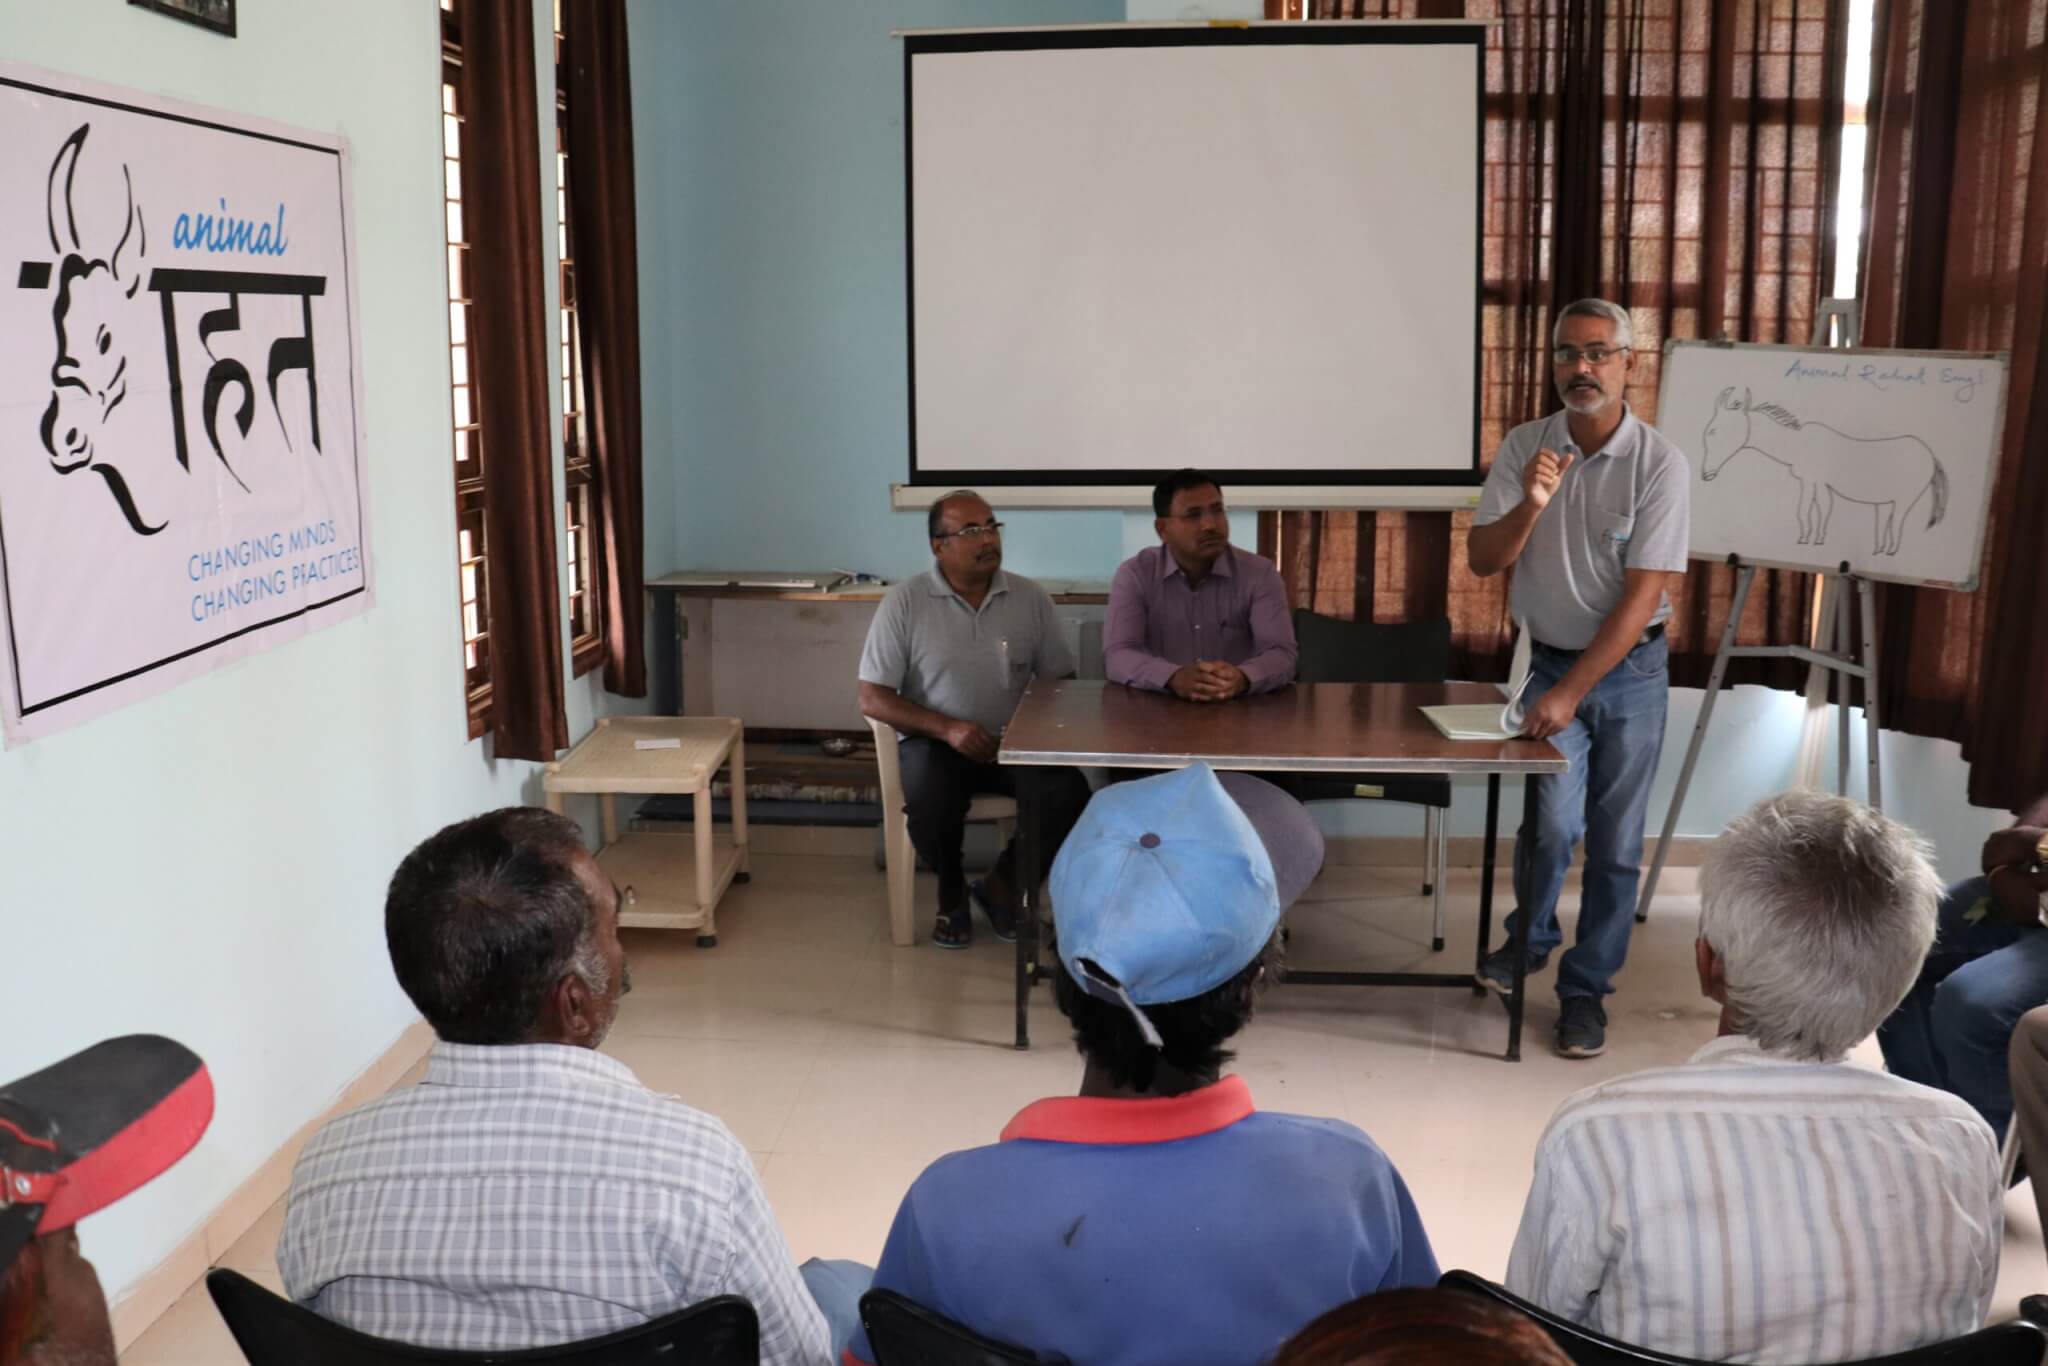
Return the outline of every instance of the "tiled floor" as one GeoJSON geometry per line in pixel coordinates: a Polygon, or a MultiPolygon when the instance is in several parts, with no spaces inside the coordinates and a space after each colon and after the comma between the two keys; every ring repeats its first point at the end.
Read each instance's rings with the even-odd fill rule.
{"type": "MultiPolygon", "coordinates": [[[[889,945],[882,877],[865,858],[757,854],[752,884],[734,889],[720,912],[720,947],[700,952],[688,934],[627,932],[635,984],[607,1047],[652,1086],[722,1116],[752,1153],[796,1256],[876,1257],[902,1191],[929,1160],[953,1149],[991,1141],[1007,1118],[1032,1098],[1073,1090],[1081,1069],[1044,988],[1032,1003],[1033,1050],[1013,1051],[1008,949],[985,934],[964,954],[889,945]]],[[[1713,1034],[1714,1012],[1697,994],[1691,951],[1697,905],[1691,870],[1673,870],[1636,941],[1611,1009],[1610,1052],[1594,1062],[1566,1062],[1547,1051],[1554,1009],[1546,973],[1532,998],[1524,1062],[1504,1063],[1505,1015],[1498,1002],[1457,991],[1283,987],[1270,992],[1240,1042],[1238,1064],[1262,1107],[1342,1117],[1372,1133],[1407,1177],[1443,1265],[1501,1274],[1527,1189],[1532,1148],[1554,1106],[1574,1089],[1629,1070],[1681,1060],[1713,1034]]],[[[1414,896],[1414,876],[1394,869],[1331,866],[1291,915],[1290,960],[1298,965],[1395,967],[1471,963],[1477,873],[1453,874],[1450,943],[1441,958],[1428,952],[1428,905],[1414,896]]],[[[194,1288],[122,1358],[130,1366],[209,1366],[240,1361],[202,1288],[194,1288]]],[[[2048,1268],[2031,1200],[2024,1187],[2009,1198],[1997,1315],[2010,1316],[2021,1294],[2048,1289],[2048,1268]]],[[[281,1206],[262,1219],[222,1262],[279,1288],[274,1258],[281,1206]]],[[[934,903],[927,877],[919,905],[934,903]]]]}

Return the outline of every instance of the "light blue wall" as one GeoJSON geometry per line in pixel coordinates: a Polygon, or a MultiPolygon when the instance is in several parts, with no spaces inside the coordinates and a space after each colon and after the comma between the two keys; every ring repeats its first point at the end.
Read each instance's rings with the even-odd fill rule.
{"type": "MultiPolygon", "coordinates": [[[[82,1226],[83,1242],[113,1296],[162,1259],[416,1018],[391,976],[380,917],[384,885],[405,850],[443,824],[497,805],[539,800],[536,765],[492,760],[487,741],[466,740],[457,603],[440,142],[437,8],[428,0],[307,0],[239,6],[240,37],[229,40],[115,0],[0,0],[0,56],[49,70],[346,136],[352,154],[371,542],[377,602],[365,615],[240,662],[77,728],[0,754],[0,921],[22,965],[0,996],[0,1080],[19,1076],[111,1034],[160,1031],[188,1043],[206,1059],[217,1087],[217,1117],[196,1151],[163,1177],[82,1226]]],[[[569,687],[573,735],[610,704],[591,675],[569,687]]],[[[537,146],[546,203],[553,203],[553,155],[537,146]]]]}
{"type": "MultiPolygon", "coordinates": [[[[636,0],[629,11],[633,42],[649,470],[668,452],[675,539],[658,550],[653,511],[657,480],[649,475],[650,574],[676,567],[852,568],[899,576],[929,562],[920,515],[889,511],[887,484],[907,476],[907,369],[905,303],[902,51],[891,29],[1122,21],[1123,0],[690,0],[636,0]]],[[[1115,511],[1005,512],[1010,566],[1037,576],[1106,578],[1120,554],[1123,520],[1115,511]]]]}

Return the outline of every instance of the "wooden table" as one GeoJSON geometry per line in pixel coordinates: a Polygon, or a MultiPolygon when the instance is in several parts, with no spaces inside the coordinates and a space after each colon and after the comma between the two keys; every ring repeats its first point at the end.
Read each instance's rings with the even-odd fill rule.
{"type": "MultiPolygon", "coordinates": [[[[1568,762],[1549,741],[1447,741],[1418,710],[1424,705],[1501,702],[1500,690],[1491,684],[1296,684],[1276,692],[1219,704],[1196,703],[1112,684],[1068,680],[1032,682],[1004,733],[998,762],[1019,766],[1018,932],[1016,958],[1016,1047],[1028,1048],[1027,1002],[1031,985],[1044,974],[1038,964],[1038,784],[1027,776],[1032,768],[1074,766],[1174,769],[1200,760],[1214,768],[1271,772],[1484,774],[1488,780],[1477,958],[1483,961],[1490,937],[1501,775],[1564,772],[1568,762]]],[[[1288,970],[1283,980],[1299,984],[1460,987],[1484,994],[1474,975],[1288,970]]],[[[1512,944],[1516,969],[1509,1004],[1508,1061],[1520,1060],[1527,919],[1518,917],[1512,944]]]]}
{"type": "Polygon", "coordinates": [[[547,809],[560,813],[566,794],[594,794],[600,798],[602,843],[596,861],[619,886],[633,890],[632,906],[620,910],[621,927],[696,929],[699,947],[716,946],[715,905],[732,882],[749,880],[743,728],[738,718],[606,717],[561,760],[545,765],[542,782],[547,809]],[[693,829],[689,835],[659,832],[618,832],[616,794],[694,794],[693,829]],[[718,837],[713,830],[711,792],[713,776],[730,762],[730,834],[718,837]],[[640,748],[640,742],[651,742],[662,747],[640,748]]]}

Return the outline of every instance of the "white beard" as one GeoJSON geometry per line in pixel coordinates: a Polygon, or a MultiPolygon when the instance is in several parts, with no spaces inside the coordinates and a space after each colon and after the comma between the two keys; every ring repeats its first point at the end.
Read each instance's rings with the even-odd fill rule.
{"type": "Polygon", "coordinates": [[[1568,388],[1560,392],[1560,396],[1565,407],[1573,413],[1584,416],[1594,415],[1602,411],[1614,401],[1614,396],[1598,391],[1574,390],[1568,388]]]}

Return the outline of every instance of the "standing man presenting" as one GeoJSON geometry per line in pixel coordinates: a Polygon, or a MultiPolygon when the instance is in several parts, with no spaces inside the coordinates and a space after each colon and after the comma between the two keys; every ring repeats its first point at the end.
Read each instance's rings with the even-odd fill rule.
{"type": "MultiPolygon", "coordinates": [[[[1530,778],[1512,869],[1518,916],[1527,916],[1527,971],[1540,971],[1562,938],[1555,905],[1578,840],[1585,837],[1583,892],[1575,944],[1559,964],[1557,1051],[1566,1057],[1593,1057],[1605,1051],[1605,996],[1626,957],[1639,878],[1646,803],[1662,745],[1667,711],[1667,591],[1685,571],[1689,533],[1689,466],[1677,446],[1631,414],[1622,396],[1631,366],[1632,331],[1627,311],[1605,300],[1583,299],[1564,308],[1554,330],[1553,377],[1565,410],[1511,431],[1495,457],[1468,542],[1468,565],[1482,578],[1516,567],[1510,605],[1533,643],[1524,734],[1552,741],[1571,763],[1567,772],[1530,778]]],[[[1508,945],[1485,958],[1478,980],[1504,994],[1512,988],[1514,965],[1508,945]]]]}
{"type": "MultiPolygon", "coordinates": [[[[1015,937],[1014,843],[1003,851],[988,878],[969,886],[963,872],[963,842],[967,810],[975,793],[1015,794],[1015,774],[996,763],[1002,732],[1033,676],[1058,680],[1076,670],[1049,595],[1034,581],[1002,570],[1002,524],[981,497],[963,489],[935,500],[928,512],[928,538],[935,561],[930,571],[893,586],[871,624],[858,669],[861,713],[896,729],[909,837],[919,857],[939,875],[939,910],[932,941],[942,948],[965,948],[971,940],[970,895],[980,904],[999,938],[1015,937]]],[[[1047,867],[1090,797],[1079,769],[1048,769],[1041,774],[1043,858],[1047,867]]]]}
{"type": "Polygon", "coordinates": [[[1104,632],[1104,667],[1108,681],[1146,690],[1167,691],[1188,700],[1211,702],[1282,688],[1295,677],[1297,645],[1283,581],[1271,562],[1231,546],[1224,498],[1213,477],[1185,468],[1166,476],[1154,489],[1155,528],[1163,544],[1139,552],[1120,565],[1112,581],[1104,632]]]}

